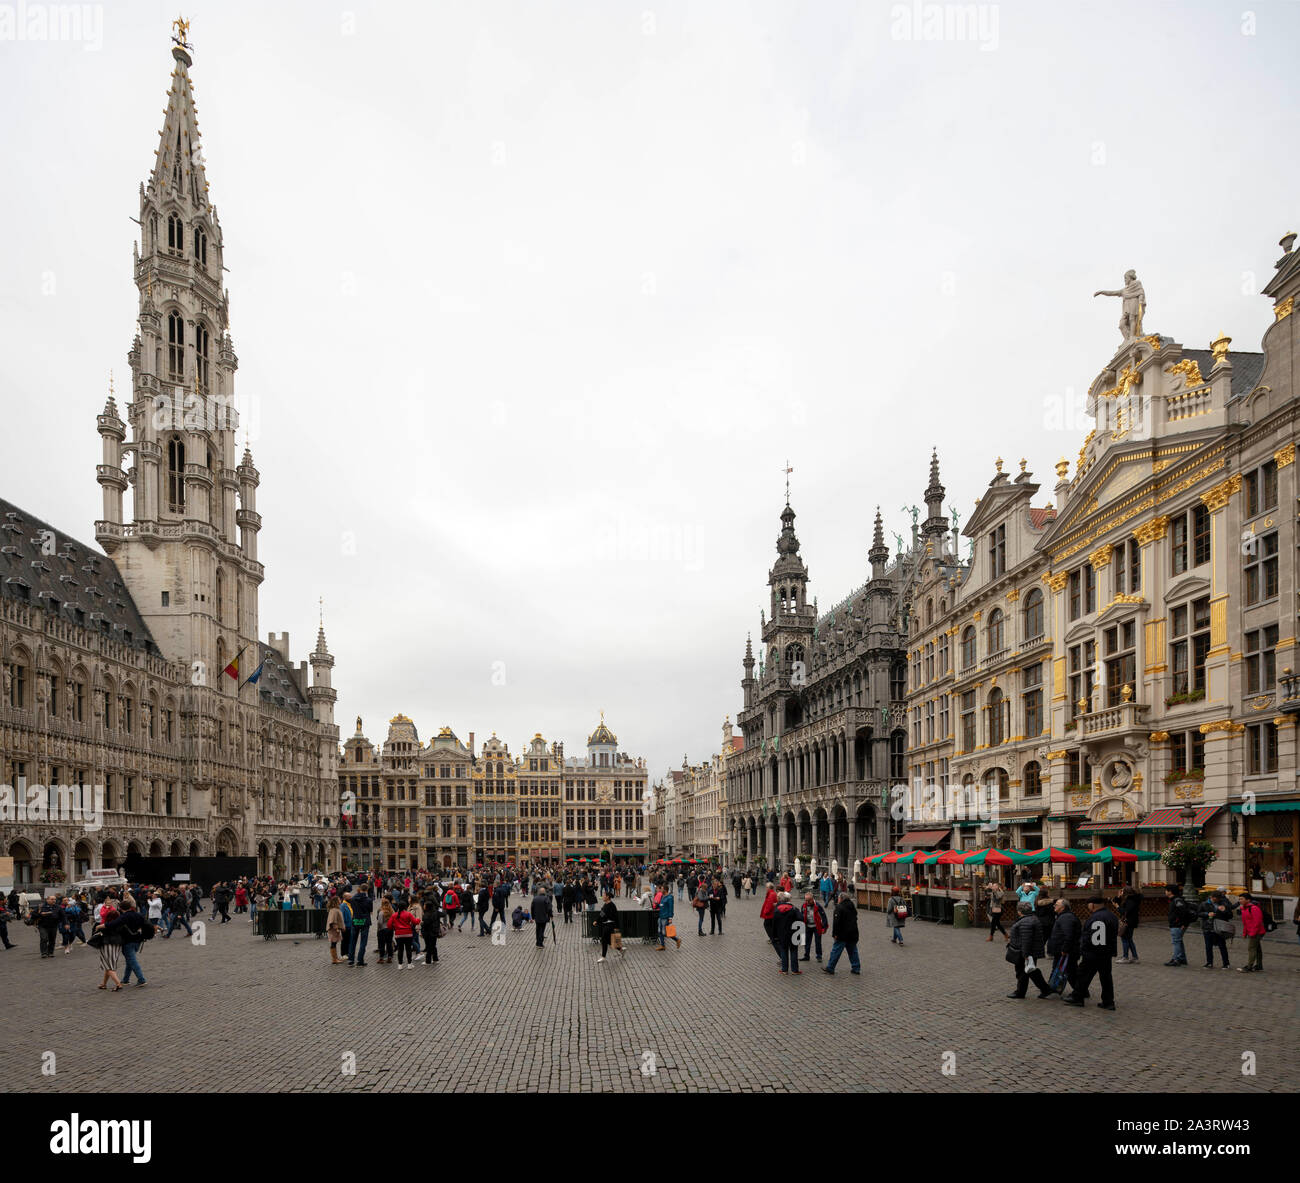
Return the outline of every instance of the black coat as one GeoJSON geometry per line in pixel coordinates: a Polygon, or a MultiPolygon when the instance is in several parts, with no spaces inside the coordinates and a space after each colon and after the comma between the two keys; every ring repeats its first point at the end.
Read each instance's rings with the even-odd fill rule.
{"type": "Polygon", "coordinates": [[[1213,923],[1215,919],[1231,922],[1235,911],[1228,901],[1219,902],[1209,898],[1200,905],[1199,912],[1202,931],[1210,934],[1214,933],[1213,923]]]}
{"type": "Polygon", "coordinates": [[[612,900],[605,903],[600,910],[601,922],[603,928],[610,931],[618,927],[619,921],[619,915],[617,907],[612,900]]]}
{"type": "Polygon", "coordinates": [[[774,937],[778,945],[790,943],[793,925],[795,921],[799,919],[799,911],[790,902],[785,902],[778,905],[773,918],[774,928],[774,937]]]}
{"type": "Polygon", "coordinates": [[[1082,927],[1077,917],[1068,907],[1064,912],[1057,914],[1049,937],[1046,944],[1046,952],[1051,955],[1068,954],[1076,957],[1079,950],[1079,943],[1082,927]]]}
{"type": "Polygon", "coordinates": [[[1044,955],[1044,936],[1042,926],[1034,915],[1023,915],[1015,923],[1009,931],[1010,946],[1019,950],[1024,957],[1038,958],[1044,955]]]}
{"type": "Polygon", "coordinates": [[[859,937],[857,910],[851,899],[845,897],[835,906],[832,918],[832,940],[842,942],[847,945],[857,944],[859,937]]]}
{"type": "Polygon", "coordinates": [[[544,892],[539,892],[531,901],[531,917],[535,924],[542,925],[548,924],[552,916],[552,903],[551,896],[544,892]]]}
{"type": "Polygon", "coordinates": [[[1097,960],[1112,959],[1117,955],[1119,922],[1115,914],[1103,907],[1095,912],[1084,922],[1081,935],[1080,948],[1081,957],[1097,960]]]}

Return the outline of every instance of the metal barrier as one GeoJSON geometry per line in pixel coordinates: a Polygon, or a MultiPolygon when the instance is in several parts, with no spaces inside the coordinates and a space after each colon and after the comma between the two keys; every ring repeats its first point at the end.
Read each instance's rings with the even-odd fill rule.
{"type": "Polygon", "coordinates": [[[319,939],[326,935],[326,921],[328,914],[324,909],[264,909],[256,911],[254,917],[254,935],[262,936],[266,940],[273,940],[281,936],[313,936],[319,939]]]}
{"type": "MultiPolygon", "coordinates": [[[[619,929],[625,942],[639,939],[645,942],[656,941],[658,936],[658,911],[653,909],[619,909],[619,929]]],[[[599,922],[601,914],[597,911],[583,912],[583,935],[584,939],[599,940],[600,934],[599,922]]]]}

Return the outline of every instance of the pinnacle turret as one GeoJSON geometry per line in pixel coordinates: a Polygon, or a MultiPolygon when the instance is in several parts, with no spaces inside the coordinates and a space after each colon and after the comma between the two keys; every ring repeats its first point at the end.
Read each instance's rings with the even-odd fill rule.
{"type": "Polygon", "coordinates": [[[929,476],[929,483],[925,491],[924,497],[927,510],[927,516],[921,531],[923,536],[934,541],[936,552],[940,549],[942,539],[948,528],[948,521],[944,513],[943,504],[946,491],[941,481],[936,448],[932,453],[929,476]]]}

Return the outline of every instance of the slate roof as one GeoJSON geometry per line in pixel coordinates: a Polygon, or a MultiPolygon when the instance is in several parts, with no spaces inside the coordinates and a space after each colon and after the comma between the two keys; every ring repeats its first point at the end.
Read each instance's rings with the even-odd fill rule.
{"type": "MultiPolygon", "coordinates": [[[[1258,385],[1264,368],[1265,355],[1261,352],[1244,352],[1230,351],[1227,357],[1233,368],[1231,378],[1231,395],[1233,399],[1246,396],[1258,385]]],[[[1182,358],[1196,361],[1202,374],[1208,379],[1215,363],[1212,350],[1183,349],[1182,358]]]]}
{"type": "Polygon", "coordinates": [[[28,602],[68,622],[85,627],[152,655],[162,655],[138,610],[113,560],[95,548],[80,542],[6,500],[0,498],[0,597],[28,602]]]}
{"type": "Polygon", "coordinates": [[[300,691],[281,653],[270,645],[259,643],[259,660],[263,666],[262,674],[257,684],[261,701],[269,705],[313,716],[312,708],[300,691]]]}

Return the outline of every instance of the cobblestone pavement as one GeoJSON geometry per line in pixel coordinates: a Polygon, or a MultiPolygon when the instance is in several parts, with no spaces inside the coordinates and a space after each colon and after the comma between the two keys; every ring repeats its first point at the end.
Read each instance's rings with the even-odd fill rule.
{"type": "MultiPolygon", "coordinates": [[[[783,1091],[832,1088],[865,1092],[1029,1090],[1273,1092],[1300,1088],[1300,947],[1289,924],[1266,942],[1262,976],[1200,969],[1200,936],[1188,942],[1191,968],[1166,968],[1168,932],[1146,925],[1137,932],[1142,964],[1115,966],[1118,1012],[1063,1007],[1057,1000],[1007,1000],[1013,979],[1001,939],[986,944],[985,933],[912,922],[903,948],[891,947],[881,915],[861,911],[863,975],[854,977],[843,959],[833,979],[819,972],[782,977],[758,918],[758,898],[730,901],[725,936],[696,936],[694,916],[681,917],[682,950],[631,944],[624,957],[597,964],[598,947],[578,939],[578,925],[557,924],[559,942],[538,950],[531,926],[497,946],[464,930],[440,941],[440,963],[410,971],[375,963],[373,932],[365,968],[333,968],[324,941],[254,938],[245,916],[206,929],[207,944],[193,946],[181,932],[143,948],[148,987],[98,992],[98,956],[90,949],[40,960],[34,929],[10,926],[17,948],[0,954],[0,989],[6,1002],[0,1085],[6,1091],[57,1092],[111,1088],[288,1091],[783,1091]],[[41,1074],[45,1052],[55,1053],[55,1076],[41,1074]],[[1241,1071],[1247,1052],[1258,1058],[1253,1077],[1241,1071]],[[947,1052],[955,1053],[955,1076],[942,1073],[947,1052]]],[[[1244,962],[1244,942],[1236,941],[1231,956],[1244,962]]]]}

